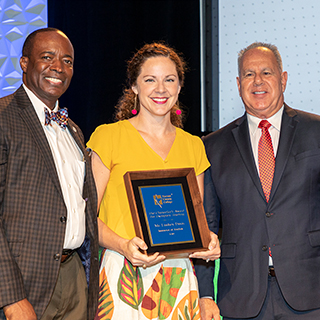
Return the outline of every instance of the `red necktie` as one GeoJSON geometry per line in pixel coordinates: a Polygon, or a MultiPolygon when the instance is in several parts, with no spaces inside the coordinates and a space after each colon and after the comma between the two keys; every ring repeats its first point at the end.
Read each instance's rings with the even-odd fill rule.
{"type": "Polygon", "coordinates": [[[273,180],[275,164],[275,159],[273,149],[272,142],[270,134],[268,130],[271,125],[267,120],[262,120],[258,127],[262,129],[262,134],[259,141],[258,148],[258,158],[260,178],[261,183],[265,196],[267,202],[269,201],[272,184],[273,180]]]}

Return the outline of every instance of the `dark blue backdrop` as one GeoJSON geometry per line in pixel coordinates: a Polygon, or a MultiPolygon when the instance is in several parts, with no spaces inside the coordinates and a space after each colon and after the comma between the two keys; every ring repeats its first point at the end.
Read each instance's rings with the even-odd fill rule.
{"type": "Polygon", "coordinates": [[[48,26],[58,28],[65,32],[73,43],[75,50],[75,73],[70,87],[61,100],[61,105],[68,107],[72,118],[82,129],[87,140],[97,125],[113,121],[113,115],[114,107],[121,94],[125,84],[126,74],[126,61],[132,56],[133,52],[145,43],[159,40],[163,40],[184,54],[190,68],[186,75],[185,87],[180,95],[180,101],[190,110],[185,127],[186,130],[194,134],[200,135],[200,44],[199,0],[118,0],[114,1],[96,0],[48,0],[48,26]]]}

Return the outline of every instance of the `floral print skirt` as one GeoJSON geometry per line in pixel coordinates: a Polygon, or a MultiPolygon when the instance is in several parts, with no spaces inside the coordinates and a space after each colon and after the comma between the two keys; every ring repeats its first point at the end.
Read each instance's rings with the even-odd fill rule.
{"type": "Polygon", "coordinates": [[[191,319],[196,320],[200,319],[200,313],[197,281],[192,264],[190,259],[168,259],[152,267],[144,269],[139,267],[135,267],[126,259],[118,253],[113,251],[104,249],[101,253],[100,263],[99,302],[95,320],[124,320],[169,319],[176,320],[191,319]]]}

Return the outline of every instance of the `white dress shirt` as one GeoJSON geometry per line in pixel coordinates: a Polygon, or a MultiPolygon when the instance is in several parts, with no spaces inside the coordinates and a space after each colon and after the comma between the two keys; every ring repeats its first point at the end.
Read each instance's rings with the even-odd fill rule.
{"type": "MultiPolygon", "coordinates": [[[[64,244],[64,249],[75,249],[81,246],[85,237],[85,209],[86,203],[82,196],[85,172],[85,164],[83,160],[83,155],[80,149],[70,133],[68,128],[64,129],[59,126],[56,122],[51,121],[51,125],[45,125],[45,118],[44,107],[50,112],[52,111],[32,92],[24,84],[23,86],[28,96],[31,101],[41,123],[51,149],[52,155],[54,160],[60,183],[65,204],[67,208],[67,213],[66,230],[64,244]]],[[[53,111],[56,112],[58,109],[58,100],[53,111]]]]}
{"type": "MultiPolygon", "coordinates": [[[[271,136],[274,153],[275,158],[277,153],[279,143],[281,124],[284,107],[283,105],[282,108],[275,114],[271,117],[267,119],[261,119],[247,113],[248,124],[252,149],[255,162],[258,174],[259,174],[258,155],[258,146],[262,131],[258,126],[261,120],[266,120],[272,125],[269,129],[270,136],[271,136]]],[[[273,264],[272,257],[269,256],[269,265],[272,266],[273,264]]]]}

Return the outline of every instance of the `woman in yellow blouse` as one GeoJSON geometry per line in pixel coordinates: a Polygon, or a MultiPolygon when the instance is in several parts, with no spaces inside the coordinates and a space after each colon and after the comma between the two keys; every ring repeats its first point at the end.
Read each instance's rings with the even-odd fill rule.
{"type": "MultiPolygon", "coordinates": [[[[157,253],[147,256],[138,249],[146,250],[147,246],[143,240],[135,236],[133,224],[124,184],[123,176],[127,171],[150,170],[193,167],[196,173],[201,194],[203,194],[203,173],[209,166],[201,139],[182,130],[182,119],[181,110],[177,107],[178,96],[184,80],[184,62],[174,50],[162,44],[155,43],[146,45],[138,51],[128,63],[128,75],[129,87],[124,93],[117,107],[116,117],[118,122],[111,124],[99,126],[92,135],[87,145],[92,151],[92,165],[98,193],[99,213],[99,242],[105,249],[101,256],[100,281],[100,299],[96,319],[178,319],[179,315],[187,318],[200,319],[200,315],[197,283],[190,259],[167,259],[157,253]]],[[[213,259],[219,258],[220,250],[217,238],[212,232],[212,240],[207,251],[194,253],[189,258],[213,259]]]]}

